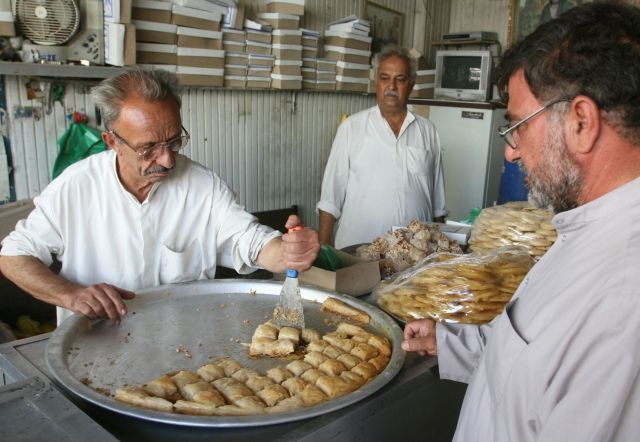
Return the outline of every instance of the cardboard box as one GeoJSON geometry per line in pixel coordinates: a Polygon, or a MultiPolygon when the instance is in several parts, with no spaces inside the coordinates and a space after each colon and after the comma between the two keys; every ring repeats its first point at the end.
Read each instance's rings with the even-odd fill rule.
{"type": "Polygon", "coordinates": [[[190,28],[178,26],[177,31],[177,43],[178,47],[186,47],[206,49],[215,49],[219,50],[223,49],[222,34],[220,31],[209,31],[200,29],[190,28]]]}
{"type": "Polygon", "coordinates": [[[246,32],[246,37],[247,43],[251,41],[252,42],[266,43],[268,44],[272,43],[272,37],[271,32],[266,31],[262,31],[247,29],[246,32]]]}
{"type": "Polygon", "coordinates": [[[173,5],[172,10],[172,18],[171,23],[181,26],[206,30],[215,31],[219,31],[222,17],[220,14],[177,5],[173,5]]]}
{"type": "Polygon", "coordinates": [[[250,54],[248,56],[248,64],[254,66],[267,66],[271,67],[274,65],[275,57],[272,55],[250,54]]]}
{"type": "Polygon", "coordinates": [[[248,66],[248,55],[244,53],[236,52],[231,52],[225,51],[225,64],[237,65],[241,65],[248,66]]]}
{"type": "Polygon", "coordinates": [[[411,98],[422,98],[429,99],[434,97],[435,83],[428,83],[426,84],[416,84],[413,89],[410,95],[411,98]]]}
{"type": "Polygon", "coordinates": [[[114,66],[130,66],[136,64],[136,33],[135,26],[128,24],[113,23],[104,21],[104,39],[105,63],[114,66]]]}
{"type": "Polygon", "coordinates": [[[365,78],[369,78],[370,73],[371,65],[367,64],[360,64],[350,63],[338,61],[336,64],[336,74],[341,76],[348,77],[365,78]]]}
{"type": "Polygon", "coordinates": [[[308,58],[303,57],[302,60],[302,67],[307,68],[315,68],[317,65],[317,59],[315,58],[308,58]]]}
{"type": "Polygon", "coordinates": [[[270,43],[263,43],[255,42],[247,40],[246,47],[245,49],[247,53],[252,54],[267,55],[271,55],[272,48],[270,43]]]}
{"type": "Polygon", "coordinates": [[[140,64],[160,64],[177,65],[177,45],[146,43],[136,43],[136,62],[140,64]]]}
{"type": "Polygon", "coordinates": [[[237,88],[245,88],[246,86],[246,76],[225,75],[224,78],[224,87],[237,88]]]}
{"type": "Polygon", "coordinates": [[[305,36],[303,32],[302,39],[302,45],[304,46],[315,47],[316,49],[320,48],[319,44],[320,40],[319,37],[314,36],[306,35],[305,36]]]}
{"type": "Polygon", "coordinates": [[[302,85],[302,89],[305,90],[316,90],[316,84],[315,80],[307,80],[303,78],[302,85]]]}
{"type": "Polygon", "coordinates": [[[173,3],[177,5],[214,13],[224,16],[228,11],[227,7],[211,2],[207,0],[172,0],[172,4],[173,3]]]}
{"type": "Polygon", "coordinates": [[[271,80],[270,78],[260,77],[251,77],[247,76],[247,82],[246,87],[249,88],[259,88],[263,89],[266,88],[270,88],[271,84],[271,80]]]}
{"type": "Polygon", "coordinates": [[[330,91],[335,91],[336,89],[336,81],[334,80],[328,81],[317,79],[316,82],[316,88],[317,90],[330,91]]]}
{"type": "Polygon", "coordinates": [[[304,0],[265,0],[266,7],[268,12],[273,13],[277,13],[290,14],[300,16],[304,15],[304,0]]]}
{"type": "Polygon", "coordinates": [[[271,75],[271,87],[277,89],[288,89],[286,90],[295,89],[302,89],[302,76],[288,75],[284,75],[273,73],[271,75]]]}
{"type": "Polygon", "coordinates": [[[317,267],[312,267],[308,270],[299,274],[299,281],[303,283],[315,285],[324,289],[354,296],[358,296],[370,293],[375,286],[380,282],[379,261],[366,261],[336,249],[333,250],[342,260],[344,267],[335,271],[324,270],[317,267]]]}
{"type": "Polygon", "coordinates": [[[302,60],[302,45],[292,45],[272,44],[272,53],[277,59],[294,60],[302,60]]]}
{"type": "Polygon", "coordinates": [[[370,51],[372,39],[371,37],[364,36],[357,34],[341,31],[327,30],[324,35],[324,44],[330,46],[341,46],[347,48],[365,51],[370,51]]]}
{"type": "Polygon", "coordinates": [[[318,52],[316,48],[315,47],[303,46],[302,55],[303,58],[317,58],[318,52]]]}
{"type": "Polygon", "coordinates": [[[328,71],[316,70],[316,80],[321,81],[327,81],[335,83],[336,79],[336,72],[328,71]]]}
{"type": "Polygon", "coordinates": [[[272,32],[272,43],[276,44],[287,45],[302,45],[302,30],[278,29],[274,29],[272,32]]]}
{"type": "Polygon", "coordinates": [[[150,0],[133,0],[132,9],[132,19],[137,20],[170,24],[172,15],[171,8],[172,10],[172,3],[164,1],[150,0]]]}
{"type": "Polygon", "coordinates": [[[271,71],[272,73],[272,69],[271,67],[261,66],[250,66],[248,67],[247,76],[250,77],[258,77],[269,78],[270,80],[271,71]]]}
{"type": "Polygon", "coordinates": [[[301,74],[302,60],[288,60],[276,59],[273,68],[273,73],[282,75],[297,76],[303,75],[301,74]]]}
{"type": "Polygon", "coordinates": [[[435,79],[435,69],[431,69],[433,70],[418,70],[416,73],[417,77],[416,82],[416,84],[419,84],[434,83],[435,79]]]}
{"type": "Polygon", "coordinates": [[[131,24],[132,6],[132,0],[103,0],[103,11],[104,21],[114,23],[127,24],[131,24]]]}
{"type": "Polygon", "coordinates": [[[325,45],[324,48],[325,58],[332,60],[360,64],[369,64],[370,62],[371,52],[337,46],[325,45]]]}
{"type": "Polygon", "coordinates": [[[247,31],[228,28],[222,28],[223,41],[228,42],[236,42],[246,44],[247,36],[247,31]]]}
{"type": "Polygon", "coordinates": [[[246,48],[246,44],[243,40],[243,42],[231,41],[227,41],[223,40],[223,46],[224,50],[228,52],[241,53],[245,53],[246,48]]]}
{"type": "Polygon", "coordinates": [[[306,81],[311,80],[315,82],[316,78],[316,70],[312,68],[302,68],[301,70],[301,74],[303,78],[303,82],[306,81]]]}
{"type": "Polygon", "coordinates": [[[298,29],[300,17],[295,15],[290,14],[272,13],[259,13],[258,18],[269,23],[274,29],[298,29]]]}
{"type": "Polygon", "coordinates": [[[139,20],[133,20],[132,23],[135,27],[136,31],[136,41],[142,42],[166,44],[175,44],[177,39],[177,25],[139,20]]]}
{"type": "Polygon", "coordinates": [[[223,69],[214,69],[183,66],[177,66],[176,74],[181,84],[187,86],[205,86],[218,87],[223,86],[224,82],[223,69]]]}
{"type": "Polygon", "coordinates": [[[331,71],[336,72],[337,63],[335,60],[321,59],[317,59],[317,66],[316,66],[318,70],[327,71],[331,71]]]}
{"type": "Polygon", "coordinates": [[[242,77],[246,79],[248,68],[246,65],[240,65],[224,64],[224,70],[225,76],[238,77],[242,77]]]}
{"type": "MultiPolygon", "coordinates": [[[[224,51],[220,50],[216,50],[193,48],[187,48],[177,47],[177,64],[179,67],[183,66],[212,69],[224,69],[224,51]]],[[[224,74],[220,74],[221,77],[224,74]]]]}
{"type": "Polygon", "coordinates": [[[176,65],[154,64],[139,64],[138,62],[137,66],[143,69],[148,70],[164,70],[175,74],[177,70],[177,66],[176,65]]]}
{"type": "Polygon", "coordinates": [[[336,75],[336,90],[342,91],[361,92],[367,93],[369,84],[369,79],[365,78],[347,77],[336,75]]]}
{"type": "Polygon", "coordinates": [[[12,13],[3,10],[0,14],[0,36],[8,37],[12,37],[16,36],[15,26],[12,13]]]}

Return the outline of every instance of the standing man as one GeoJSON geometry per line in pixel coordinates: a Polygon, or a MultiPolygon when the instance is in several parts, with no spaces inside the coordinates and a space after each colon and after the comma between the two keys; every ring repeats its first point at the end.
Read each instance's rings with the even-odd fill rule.
{"type": "MultiPolygon", "coordinates": [[[[104,81],[92,90],[92,98],[101,110],[105,128],[102,138],[110,149],[70,166],[34,199],[35,209],[2,243],[0,269],[5,276],[36,298],[58,306],[58,322],[75,312],[94,318],[108,318],[117,323],[128,312],[124,300],[134,298],[134,290],[163,284],[214,278],[217,264],[231,267],[243,274],[259,267],[278,273],[290,268],[302,271],[310,267],[319,249],[317,233],[309,228],[283,235],[261,224],[237,202],[233,193],[216,174],[178,153],[189,142],[189,135],[182,125],[180,113],[180,90],[175,76],[164,71],[145,71],[134,68],[104,81]],[[54,253],[62,266],[59,276],[48,270],[54,253]]],[[[286,226],[290,228],[300,224],[298,217],[290,216],[286,226]]]]}
{"type": "Polygon", "coordinates": [[[421,320],[407,324],[402,348],[438,356],[441,377],[469,383],[454,439],[460,441],[635,441],[640,433],[640,271],[640,36],[640,9],[618,2],[595,2],[579,6],[542,26],[507,51],[499,67],[499,88],[508,99],[509,124],[499,130],[506,142],[506,159],[521,162],[528,174],[530,201],[538,207],[550,206],[557,212],[552,221],[559,239],[530,271],[503,313],[487,326],[456,326],[421,320]]]}
{"type": "Polygon", "coordinates": [[[389,46],[380,51],[375,63],[376,77],[376,106],[349,117],[338,129],[324,174],[320,200],[317,205],[320,217],[320,242],[332,244],[335,230],[335,247],[340,248],[355,244],[369,242],[395,225],[405,226],[413,219],[443,221],[445,214],[444,181],[439,137],[432,122],[408,111],[407,103],[416,78],[416,64],[405,49],[389,46]]]}

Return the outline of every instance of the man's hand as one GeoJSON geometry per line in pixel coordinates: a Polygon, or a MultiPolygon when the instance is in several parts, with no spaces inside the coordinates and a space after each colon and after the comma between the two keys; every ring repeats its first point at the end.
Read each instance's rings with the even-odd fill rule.
{"type": "Polygon", "coordinates": [[[69,297],[70,305],[66,307],[75,312],[86,316],[91,319],[107,318],[115,323],[119,323],[122,318],[127,314],[127,308],[122,299],[134,299],[135,293],[107,284],[96,284],[86,287],[81,287],[74,291],[69,297]]]}
{"type": "Polygon", "coordinates": [[[297,229],[282,236],[282,255],[286,268],[302,271],[306,270],[311,267],[317,256],[319,251],[320,245],[317,231],[308,227],[303,227],[301,220],[295,215],[290,215],[285,225],[287,229],[297,229]]]}
{"type": "Polygon", "coordinates": [[[404,340],[401,345],[404,350],[407,351],[416,352],[423,356],[429,355],[432,356],[437,356],[436,331],[435,321],[431,319],[421,319],[407,323],[404,330],[404,340]]]}

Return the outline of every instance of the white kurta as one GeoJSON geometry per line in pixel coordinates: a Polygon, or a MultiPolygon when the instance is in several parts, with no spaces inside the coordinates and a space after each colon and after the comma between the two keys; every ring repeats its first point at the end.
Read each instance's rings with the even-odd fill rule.
{"type": "MultiPolygon", "coordinates": [[[[62,264],[60,275],[74,282],[85,285],[105,282],[131,291],[163,284],[214,278],[217,264],[233,268],[242,273],[249,273],[256,264],[257,255],[264,245],[280,233],[262,225],[237,202],[234,194],[216,174],[181,155],[177,156],[175,169],[166,179],[154,185],[145,201],[141,203],[123,187],[117,175],[115,152],[108,150],[70,166],[64,173],[50,183],[34,201],[36,207],[26,220],[19,221],[15,229],[2,243],[2,255],[32,255],[47,265],[52,263],[52,253],[57,255],[62,264]]],[[[58,321],[70,315],[70,311],[58,309],[58,321]]]]}
{"type": "Polygon", "coordinates": [[[470,382],[459,420],[455,439],[459,441],[607,441],[611,440],[636,441],[640,435],[640,245],[640,178],[590,203],[554,217],[553,224],[558,231],[558,240],[528,274],[505,311],[487,327],[437,325],[437,333],[440,373],[443,378],[470,382]]]}
{"type": "Polygon", "coordinates": [[[414,218],[424,221],[432,221],[433,217],[446,216],[442,156],[438,134],[432,123],[421,117],[408,112],[397,138],[377,106],[351,116],[341,124],[335,137],[324,175],[318,209],[331,214],[337,219],[334,245],[339,248],[354,244],[370,242],[395,226],[405,226],[414,218]]]}

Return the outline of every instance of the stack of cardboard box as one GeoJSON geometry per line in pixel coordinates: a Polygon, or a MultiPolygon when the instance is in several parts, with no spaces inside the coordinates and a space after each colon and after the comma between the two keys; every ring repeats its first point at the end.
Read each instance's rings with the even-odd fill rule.
{"type": "Polygon", "coordinates": [[[371,37],[369,37],[369,23],[365,20],[350,17],[331,23],[324,36],[324,49],[325,57],[336,61],[336,90],[359,92],[367,92],[369,88],[371,49],[371,37]]]}
{"type": "Polygon", "coordinates": [[[190,86],[223,86],[223,78],[224,54],[220,29],[221,12],[225,9],[207,2],[194,3],[190,0],[179,0],[175,3],[155,0],[133,0],[133,10],[132,14],[136,28],[137,53],[138,63],[155,65],[176,72],[182,84],[190,86]]]}
{"type": "MultiPolygon", "coordinates": [[[[131,0],[103,0],[104,24],[104,41],[105,63],[114,66],[136,65],[136,33],[135,26],[131,24],[132,5],[131,0]]],[[[3,30],[1,35],[9,35],[8,23],[0,26],[3,30]]],[[[13,28],[13,22],[10,27],[13,28]]]]}
{"type": "Polygon", "coordinates": [[[435,81],[435,70],[417,70],[417,76],[416,83],[414,87],[410,96],[413,98],[433,98],[435,81]]]}
{"type": "Polygon", "coordinates": [[[278,89],[302,89],[302,33],[299,29],[300,19],[304,14],[304,0],[265,0],[266,7],[268,12],[258,14],[259,19],[270,24],[273,28],[272,35],[272,53],[275,57],[273,69],[271,76],[271,87],[278,89]]]}
{"type": "Polygon", "coordinates": [[[272,36],[270,31],[251,29],[247,29],[247,46],[248,60],[247,83],[252,87],[269,88],[271,80],[270,78],[275,57],[271,54],[272,50],[272,36]]]}

